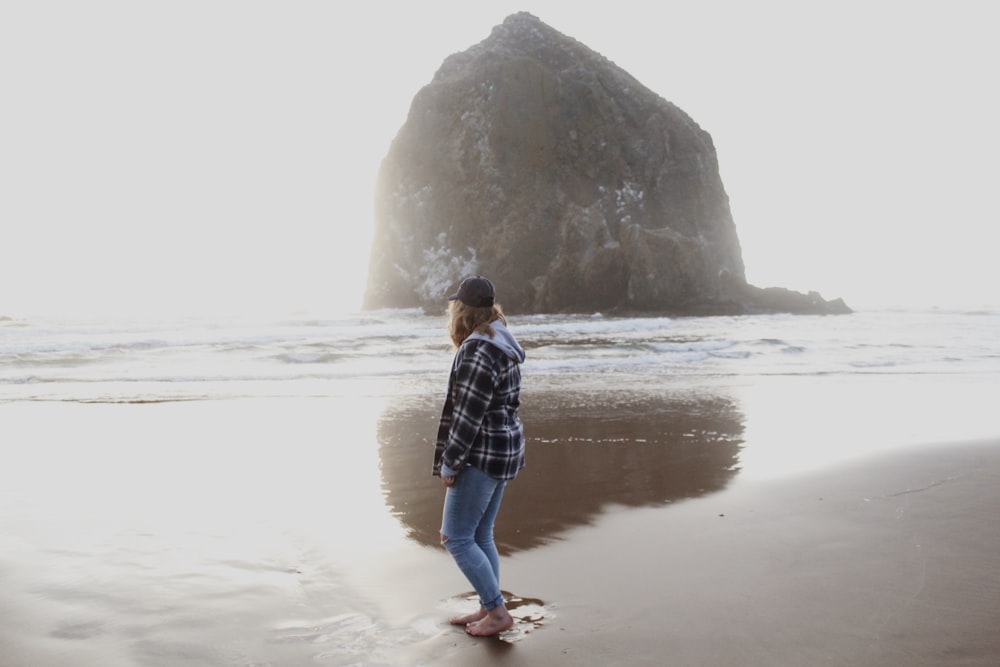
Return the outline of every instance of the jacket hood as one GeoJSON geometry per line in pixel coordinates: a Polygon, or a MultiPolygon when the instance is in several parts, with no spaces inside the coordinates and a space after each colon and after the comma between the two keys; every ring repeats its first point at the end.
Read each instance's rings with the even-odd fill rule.
{"type": "Polygon", "coordinates": [[[523,363],[526,357],[525,352],[513,335],[507,328],[501,320],[496,320],[490,323],[494,330],[494,336],[491,338],[488,334],[476,333],[470,334],[466,340],[482,340],[500,349],[511,358],[518,363],[523,363]]]}

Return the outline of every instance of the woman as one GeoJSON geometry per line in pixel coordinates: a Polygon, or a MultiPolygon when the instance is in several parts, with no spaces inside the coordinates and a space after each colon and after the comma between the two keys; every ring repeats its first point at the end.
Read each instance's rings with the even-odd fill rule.
{"type": "Polygon", "coordinates": [[[513,479],[525,465],[525,443],[522,424],[518,416],[520,381],[520,365],[526,357],[524,351],[506,327],[506,320],[495,300],[494,286],[488,279],[478,276],[463,280],[457,293],[449,297],[449,333],[457,349],[449,379],[448,391],[437,435],[433,473],[442,479],[446,489],[441,532],[441,541],[479,596],[481,607],[475,613],[450,619],[453,624],[465,625],[467,633],[477,636],[491,636],[510,628],[514,622],[505,606],[499,583],[499,556],[494,542],[493,526],[507,481],[513,479]]]}

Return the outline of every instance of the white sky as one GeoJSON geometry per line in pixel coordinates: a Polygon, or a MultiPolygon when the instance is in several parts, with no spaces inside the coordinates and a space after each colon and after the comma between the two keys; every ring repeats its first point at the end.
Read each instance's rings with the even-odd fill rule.
{"type": "Polygon", "coordinates": [[[1000,274],[996,257],[1000,140],[997,71],[1000,53],[990,1],[672,2],[365,2],[352,9],[338,2],[14,0],[0,6],[0,315],[225,312],[356,309],[364,289],[371,234],[371,193],[379,163],[406,115],[411,100],[447,56],[480,41],[509,14],[524,9],[611,59],[656,92],[688,112],[714,138],[751,282],[844,297],[850,305],[997,305],[1000,274]]]}

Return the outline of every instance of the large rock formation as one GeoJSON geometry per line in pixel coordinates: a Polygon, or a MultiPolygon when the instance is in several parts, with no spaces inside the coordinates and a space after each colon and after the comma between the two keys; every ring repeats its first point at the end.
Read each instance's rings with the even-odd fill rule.
{"type": "Polygon", "coordinates": [[[743,312],[759,310],[834,311],[845,306],[785,290],[760,290],[746,284],[740,248],[711,137],[680,109],[655,94],[608,60],[524,12],[507,18],[484,42],[446,59],[430,84],[419,91],[379,173],[375,205],[375,231],[365,303],[367,308],[441,305],[443,297],[465,276],[480,273],[497,282],[501,303],[509,312],[743,312]]]}

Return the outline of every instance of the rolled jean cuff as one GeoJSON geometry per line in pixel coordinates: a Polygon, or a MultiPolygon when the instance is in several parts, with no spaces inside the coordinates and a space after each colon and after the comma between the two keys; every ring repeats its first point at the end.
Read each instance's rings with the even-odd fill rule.
{"type": "Polygon", "coordinates": [[[485,602],[481,601],[482,606],[488,611],[500,606],[504,603],[504,598],[502,593],[493,600],[489,602],[485,602]]]}

